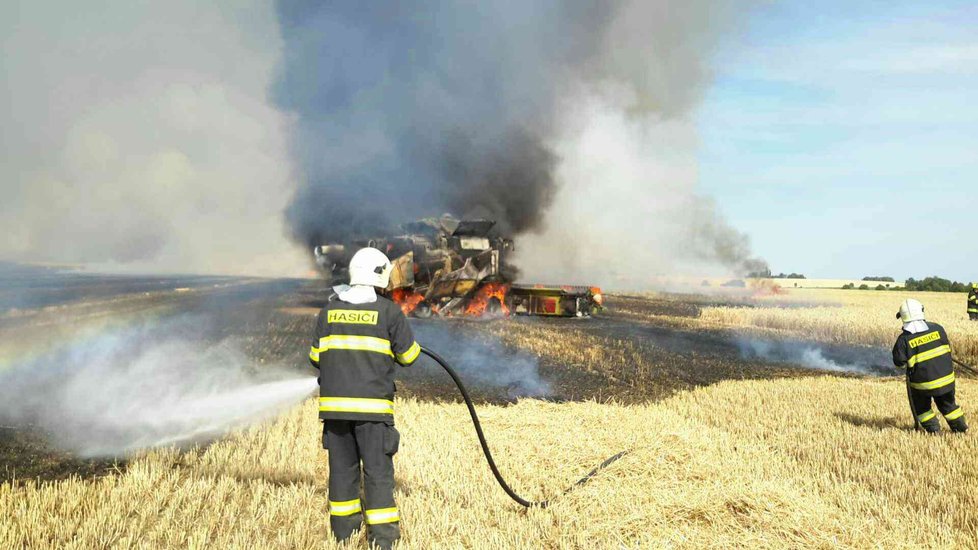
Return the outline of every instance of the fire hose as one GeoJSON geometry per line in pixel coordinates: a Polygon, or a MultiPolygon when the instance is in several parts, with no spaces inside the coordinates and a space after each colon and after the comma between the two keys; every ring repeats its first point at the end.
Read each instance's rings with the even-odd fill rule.
{"type": "MultiPolygon", "coordinates": [[[[534,502],[526,500],[517,494],[508,484],[502,476],[493,458],[489,448],[480,422],[473,403],[467,390],[454,370],[444,359],[432,351],[422,347],[422,352],[441,366],[452,379],[458,388],[468,409],[484,455],[497,482],[510,498],[519,504],[528,508],[533,507],[546,508],[550,503],[552,499],[543,501],[534,502]]],[[[565,490],[564,494],[587,482],[601,471],[624,456],[630,451],[625,450],[611,456],[587,474],[565,490]]]]}
{"type": "Polygon", "coordinates": [[[908,400],[912,418],[914,419],[914,430],[920,431],[924,429],[916,414],[916,410],[914,406],[911,387],[911,372],[909,368],[906,371],[906,387],[908,400]]]}
{"type": "Polygon", "coordinates": [[[978,371],[973,367],[962,362],[952,357],[952,361],[960,367],[970,374],[974,375],[978,375],[978,371]]]}

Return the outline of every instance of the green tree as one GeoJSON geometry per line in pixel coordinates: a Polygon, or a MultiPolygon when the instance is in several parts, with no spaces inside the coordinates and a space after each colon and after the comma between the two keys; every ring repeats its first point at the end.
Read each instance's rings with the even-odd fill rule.
{"type": "Polygon", "coordinates": [[[965,284],[935,276],[930,276],[918,281],[913,278],[907,278],[904,289],[914,291],[947,292],[967,292],[969,287],[965,284]]]}

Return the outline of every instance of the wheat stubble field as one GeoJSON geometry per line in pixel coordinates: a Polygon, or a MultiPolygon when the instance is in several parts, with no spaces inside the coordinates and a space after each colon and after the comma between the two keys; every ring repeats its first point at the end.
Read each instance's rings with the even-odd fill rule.
{"type": "MultiPolygon", "coordinates": [[[[539,374],[552,384],[551,396],[516,399],[503,388],[480,387],[480,413],[501,469],[517,491],[532,500],[553,497],[603,459],[624,449],[630,452],[582,487],[557,498],[549,509],[522,510],[496,486],[481,456],[465,410],[438,374],[425,365],[405,373],[396,415],[403,442],[396,461],[405,548],[782,548],[787,547],[846,548],[975,547],[978,539],[978,454],[973,435],[928,437],[912,432],[902,379],[897,377],[831,374],[776,360],[764,361],[739,355],[734,341],[743,334],[781,332],[800,339],[810,327],[822,327],[809,339],[835,344],[872,344],[871,339],[831,340],[842,318],[855,327],[878,308],[891,320],[897,293],[852,297],[865,303],[848,305],[829,295],[814,317],[812,294],[714,300],[671,296],[619,297],[606,317],[589,321],[506,320],[492,323],[451,323],[458,338],[499,346],[500,353],[529,353],[539,358],[539,374]],[[779,313],[782,325],[765,325],[779,313]]],[[[15,471],[0,487],[0,548],[331,548],[325,508],[328,473],[312,399],[274,420],[193,449],[150,451],[113,464],[63,476],[49,470],[30,471],[27,461],[5,465],[15,471]]],[[[234,329],[251,341],[256,361],[286,356],[300,363],[305,327],[315,306],[315,290],[295,290],[245,303],[232,317],[245,320],[234,329]]],[[[855,357],[885,357],[886,330],[895,337],[897,327],[879,322],[871,332],[882,345],[853,351],[855,357]]],[[[938,317],[941,305],[925,296],[929,313],[947,326],[957,347],[965,344],[975,333],[938,317]]],[[[969,412],[978,396],[972,379],[959,383],[960,400],[969,412]]]]}

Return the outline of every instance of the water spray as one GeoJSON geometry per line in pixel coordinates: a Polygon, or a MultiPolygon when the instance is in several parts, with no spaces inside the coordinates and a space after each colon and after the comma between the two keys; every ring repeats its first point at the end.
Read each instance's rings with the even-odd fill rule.
{"type": "MultiPolygon", "coordinates": [[[[454,370],[447,362],[436,353],[423,347],[421,351],[441,366],[452,379],[458,388],[465,402],[469,412],[482,449],[489,466],[496,480],[509,497],[519,504],[528,508],[532,507],[547,508],[553,499],[535,502],[526,500],[515,492],[503,478],[493,458],[489,448],[475,408],[467,390],[454,370]]],[[[623,450],[607,459],[565,490],[562,494],[566,494],[575,488],[584,484],[600,472],[627,454],[629,450],[623,450]]]]}

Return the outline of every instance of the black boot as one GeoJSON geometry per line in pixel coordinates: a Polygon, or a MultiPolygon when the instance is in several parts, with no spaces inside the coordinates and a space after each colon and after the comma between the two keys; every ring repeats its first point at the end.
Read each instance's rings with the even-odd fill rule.
{"type": "Polygon", "coordinates": [[[953,432],[962,433],[966,432],[968,430],[968,426],[963,416],[953,420],[948,421],[948,425],[953,432]]]}
{"type": "Polygon", "coordinates": [[[941,429],[940,423],[937,418],[933,418],[925,422],[920,423],[928,435],[929,434],[935,434],[940,433],[941,429]]]}
{"type": "Polygon", "coordinates": [[[345,542],[352,538],[356,537],[363,526],[360,519],[360,514],[356,514],[355,516],[339,517],[334,516],[330,518],[331,530],[335,540],[339,543],[345,542]]]}
{"type": "Polygon", "coordinates": [[[390,550],[394,544],[400,537],[399,522],[371,525],[368,528],[368,542],[371,549],[376,548],[380,550],[390,550]]]}

